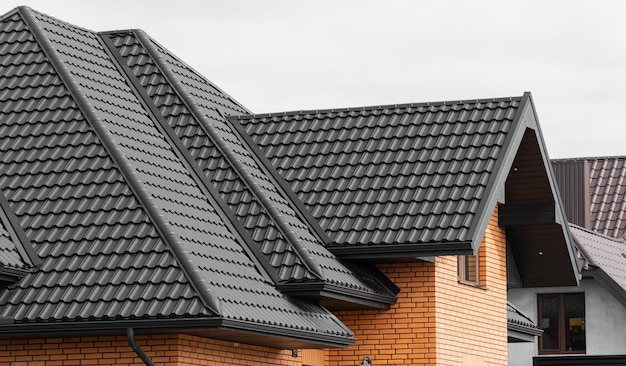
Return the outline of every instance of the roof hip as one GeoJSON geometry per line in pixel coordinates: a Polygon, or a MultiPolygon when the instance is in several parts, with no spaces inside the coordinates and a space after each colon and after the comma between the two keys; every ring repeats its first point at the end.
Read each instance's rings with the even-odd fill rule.
{"type": "MultiPolygon", "coordinates": [[[[156,65],[189,110],[193,117],[211,140],[222,153],[229,163],[233,166],[236,173],[250,190],[267,212],[285,238],[293,245],[296,250],[297,255],[301,258],[311,272],[322,281],[324,278],[323,270],[310,254],[306,246],[284,220],[280,212],[263,191],[259,184],[255,182],[251,175],[241,162],[225,142],[219,135],[212,123],[207,119],[188,93],[181,85],[180,81],[173,75],[171,70],[165,65],[162,59],[154,49],[147,35],[142,30],[137,30],[133,32],[137,37],[139,41],[154,61],[156,65]]],[[[226,122],[232,123],[219,110],[218,112],[226,122]]],[[[216,199],[220,198],[218,193],[216,199]]],[[[205,177],[201,173],[200,177],[205,177]]]]}
{"type": "Polygon", "coordinates": [[[189,257],[188,253],[168,223],[158,209],[137,177],[133,167],[112,140],[111,136],[85,95],[80,89],[47,37],[39,26],[32,9],[22,6],[17,9],[27,25],[38,41],[40,46],[88,122],[114,162],[150,218],[161,236],[168,244],[181,268],[198,294],[204,305],[217,315],[221,314],[221,304],[199,272],[198,268],[189,257]]]}

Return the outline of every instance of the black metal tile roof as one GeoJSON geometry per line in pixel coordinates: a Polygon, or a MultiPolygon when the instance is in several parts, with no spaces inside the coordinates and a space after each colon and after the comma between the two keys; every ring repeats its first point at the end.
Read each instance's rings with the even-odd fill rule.
{"type": "Polygon", "coordinates": [[[237,118],[318,220],[336,245],[345,246],[461,242],[473,240],[472,229],[476,224],[480,203],[490,189],[490,180],[496,171],[496,163],[503,154],[504,146],[517,114],[522,97],[497,99],[385,106],[337,110],[325,110],[242,116],[237,118]]]}
{"type": "MultiPolygon", "coordinates": [[[[324,308],[310,301],[287,297],[276,288],[249,249],[247,244],[202,179],[194,173],[193,164],[151,112],[150,107],[127,77],[99,34],[60,21],[25,7],[21,7],[0,18],[0,152],[0,188],[37,254],[42,258],[41,266],[17,284],[0,293],[0,315],[24,324],[57,321],[200,317],[220,319],[222,327],[345,346],[353,341],[352,333],[324,308]]],[[[189,149],[199,156],[213,149],[204,138],[195,139],[188,132],[198,127],[191,124],[186,111],[171,92],[156,94],[166,100],[159,103],[189,149]]],[[[206,114],[216,113],[216,105],[228,112],[244,110],[200,78],[191,82],[194,91],[211,102],[206,114]]],[[[347,286],[358,283],[365,291],[370,289],[348,272],[341,278],[341,267],[332,267],[330,279],[347,286]]],[[[258,214],[250,230],[255,234],[257,225],[265,241],[271,230],[263,227],[264,217],[258,214]]],[[[240,189],[232,204],[251,201],[250,193],[240,189]]],[[[180,79],[186,82],[199,77],[187,69],[182,69],[180,79]]],[[[168,89],[162,82],[148,85],[147,89],[168,89]]],[[[283,200],[280,211],[291,214],[289,202],[283,200]]],[[[271,191],[273,182],[259,180],[271,191]]],[[[295,230],[307,231],[306,224],[300,223],[295,230]]],[[[298,265],[286,266],[293,276],[298,265]]],[[[226,186],[240,183],[224,178],[226,186]]],[[[252,210],[255,206],[248,203],[241,211],[252,210]]],[[[220,171],[233,175],[231,167],[220,171]]],[[[216,157],[205,161],[212,163],[220,160],[216,157]]],[[[289,262],[279,255],[281,265],[289,262]]],[[[332,266],[340,263],[331,257],[332,266]]]]}
{"type": "Polygon", "coordinates": [[[215,187],[265,257],[278,282],[297,282],[320,281],[354,291],[362,292],[362,296],[377,295],[392,297],[393,293],[374,281],[370,281],[336,259],[324,246],[311,230],[310,223],[304,222],[264,165],[256,159],[252,150],[223,114],[244,113],[244,109],[202,77],[149,38],[137,31],[138,37],[133,32],[111,33],[109,37],[155,106],[214,187],[215,187]],[[197,111],[189,107],[190,102],[197,106],[197,111]],[[185,103],[185,92],[190,101],[185,103]],[[198,112],[207,119],[197,117],[198,112]],[[172,70],[169,74],[160,70],[172,70]],[[176,90],[179,83],[183,88],[176,90]]]}
{"type": "Polygon", "coordinates": [[[0,224],[0,267],[5,268],[16,268],[23,269],[28,268],[27,264],[21,256],[18,250],[19,243],[15,243],[5,228],[4,225],[0,224]]]}
{"type": "Polygon", "coordinates": [[[617,299],[626,305],[626,241],[622,238],[615,238],[599,234],[595,231],[570,224],[570,229],[578,248],[580,249],[584,257],[593,268],[589,268],[591,275],[606,286],[607,290],[615,295],[617,299]]]}

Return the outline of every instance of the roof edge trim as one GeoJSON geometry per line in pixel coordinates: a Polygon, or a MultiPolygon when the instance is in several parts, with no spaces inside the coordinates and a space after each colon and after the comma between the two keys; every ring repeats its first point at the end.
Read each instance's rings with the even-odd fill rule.
{"type": "Polygon", "coordinates": [[[314,287],[310,284],[304,283],[286,283],[276,286],[280,291],[290,296],[298,296],[316,298],[316,299],[345,301],[351,304],[362,305],[369,308],[382,309],[389,309],[389,305],[396,303],[396,297],[381,294],[368,293],[340,286],[325,283],[321,283],[314,287]]]}
{"type": "Polygon", "coordinates": [[[507,326],[508,330],[522,333],[529,334],[535,336],[540,336],[543,334],[543,330],[538,328],[520,324],[510,320],[507,320],[507,326]]]}
{"type": "Polygon", "coordinates": [[[342,259],[373,261],[376,262],[386,262],[390,260],[411,259],[418,259],[417,257],[439,256],[450,255],[468,255],[473,254],[472,242],[468,241],[462,242],[438,242],[432,243],[410,244],[369,245],[363,246],[360,245],[329,247],[329,251],[342,259]]]}
{"type": "Polygon", "coordinates": [[[318,343],[333,347],[340,347],[345,348],[355,343],[356,339],[352,336],[349,337],[345,336],[326,334],[322,334],[309,331],[281,328],[265,325],[260,325],[249,323],[244,321],[228,319],[224,319],[221,325],[225,328],[242,331],[271,336],[280,336],[294,340],[318,343]]]}
{"type": "Polygon", "coordinates": [[[471,226],[469,236],[472,241],[472,248],[477,251],[480,246],[484,233],[492,216],[491,212],[485,212],[489,209],[494,210],[496,206],[498,194],[504,194],[504,183],[508,175],[510,168],[517,153],[517,149],[524,135],[526,128],[526,123],[522,123],[526,108],[532,107],[530,100],[531,96],[529,92],[524,92],[514,118],[511,124],[511,130],[507,135],[502,148],[503,152],[493,169],[495,174],[492,174],[485,188],[488,193],[487,196],[482,199],[476,212],[478,219],[478,223],[471,226]],[[518,146],[511,146],[514,144],[518,146]]]}
{"type": "MultiPolygon", "coordinates": [[[[35,334],[39,336],[50,336],[68,334],[92,334],[96,332],[122,332],[119,334],[125,334],[127,328],[131,327],[137,330],[156,332],[193,332],[205,330],[219,331],[221,329],[254,334],[265,337],[276,338],[282,338],[299,341],[304,343],[338,347],[347,347],[357,341],[352,337],[318,333],[302,330],[285,329],[278,327],[261,324],[258,325],[236,320],[228,320],[221,317],[207,318],[145,319],[97,321],[88,320],[84,321],[28,323],[13,323],[6,319],[0,319],[0,339],[31,336],[35,334]]],[[[211,334],[212,338],[219,339],[219,333],[211,334]]]]}
{"type": "MultiPolygon", "coordinates": [[[[282,218],[282,215],[274,205],[269,200],[262,190],[252,178],[247,170],[243,165],[234,155],[231,149],[223,142],[215,128],[207,119],[185,89],[180,84],[169,68],[164,65],[162,58],[158,55],[147,36],[143,31],[137,31],[135,35],[146,51],[151,57],[164,76],[192,114],[194,118],[231,165],[239,176],[254,195],[265,210],[270,218],[276,223],[278,229],[283,235],[295,248],[298,254],[311,272],[321,279],[325,278],[321,268],[310,254],[308,250],[295,233],[282,218]]],[[[219,113],[226,122],[226,117],[219,113]]]]}
{"type": "Polygon", "coordinates": [[[116,165],[148,215],[163,239],[168,243],[179,264],[207,308],[217,314],[221,314],[219,299],[213,294],[206,281],[200,276],[199,271],[189,258],[188,253],[184,248],[157,207],[152,200],[140,181],[136,177],[136,172],[110,137],[109,133],[91,105],[76,83],[56,51],[40,27],[31,9],[27,7],[18,8],[25,22],[37,40],[40,46],[75,102],[116,165]]]}

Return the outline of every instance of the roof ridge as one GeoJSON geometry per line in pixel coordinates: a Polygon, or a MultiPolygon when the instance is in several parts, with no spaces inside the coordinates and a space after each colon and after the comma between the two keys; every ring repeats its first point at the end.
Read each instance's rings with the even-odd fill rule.
{"type": "MultiPolygon", "coordinates": [[[[308,250],[288,224],[282,217],[282,215],[276,207],[272,204],[267,196],[259,186],[253,179],[251,175],[239,160],[235,157],[233,151],[222,140],[212,124],[206,118],[190,98],[187,91],[169,74],[169,69],[161,64],[162,58],[154,56],[154,51],[148,41],[150,40],[146,34],[142,31],[135,33],[138,39],[153,59],[155,63],[161,70],[164,76],[168,79],[171,86],[187,106],[187,107],[200,126],[215,145],[219,149],[253,195],[257,198],[258,202],[265,210],[283,236],[296,250],[297,255],[302,259],[304,265],[316,276],[321,280],[324,278],[322,270],[318,263],[313,259],[308,250]]],[[[224,120],[229,121],[222,113],[218,111],[224,120]]],[[[194,161],[189,163],[196,165],[198,164],[194,161]]]]}
{"type": "MultiPolygon", "coordinates": [[[[206,78],[205,79],[204,75],[196,70],[184,61],[179,58],[175,55],[170,52],[170,56],[182,64],[195,74],[199,78],[200,78],[209,84],[214,88],[226,96],[235,104],[240,108],[246,111],[250,111],[233,97],[228,93],[227,93],[218,86],[206,78]]],[[[137,35],[142,35],[149,40],[163,49],[166,50],[167,48],[162,45],[151,37],[144,31],[138,28],[133,29],[128,30],[137,35]]],[[[121,33],[125,31],[119,30],[115,31],[99,32],[102,33],[121,33]]]]}
{"type": "Polygon", "coordinates": [[[339,108],[300,110],[294,110],[290,111],[240,115],[232,116],[233,118],[240,119],[266,118],[276,116],[289,116],[307,114],[341,113],[344,112],[358,112],[380,110],[384,109],[413,108],[433,106],[457,105],[459,104],[503,102],[512,101],[521,101],[524,96],[515,97],[512,96],[508,97],[475,99],[428,102],[406,103],[396,104],[363,106],[339,108]]]}
{"type": "MultiPolygon", "coordinates": [[[[7,19],[14,15],[18,13],[18,8],[20,7],[16,7],[1,15],[0,16],[0,21],[3,20],[7,19]]],[[[23,6],[21,7],[26,7],[24,6],[23,6]]]]}
{"type": "MultiPolygon", "coordinates": [[[[181,269],[188,279],[207,309],[218,315],[221,315],[221,305],[218,298],[207,285],[207,281],[200,275],[197,267],[189,257],[187,252],[162,215],[145,188],[142,182],[137,179],[137,175],[132,166],[116,145],[110,138],[109,133],[85,95],[74,80],[70,72],[66,67],[41,27],[38,25],[39,21],[35,18],[34,11],[28,7],[21,7],[17,9],[44,53],[71,96],[98,138],[130,188],[150,219],[155,228],[171,249],[174,256],[181,269]]],[[[60,21],[64,24],[75,27],[68,23],[60,21]]],[[[42,16],[49,17],[44,14],[36,13],[42,16]]],[[[87,29],[86,32],[95,33],[87,29]]]]}

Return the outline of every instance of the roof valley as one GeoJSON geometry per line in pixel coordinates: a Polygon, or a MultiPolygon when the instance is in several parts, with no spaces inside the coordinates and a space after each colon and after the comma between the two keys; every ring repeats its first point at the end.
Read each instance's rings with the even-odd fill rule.
{"type": "MultiPolygon", "coordinates": [[[[191,154],[190,164],[197,166],[218,190],[223,198],[249,232],[245,237],[254,237],[250,249],[257,245],[281,279],[276,282],[284,293],[301,293],[302,287],[310,286],[311,291],[319,291],[319,285],[342,284],[343,288],[356,287],[367,297],[380,290],[382,282],[378,283],[379,290],[373,291],[366,285],[355,280],[355,272],[340,264],[323,246],[297,213],[283,197],[270,172],[263,170],[264,164],[258,161],[239,130],[223,114],[234,109],[227,106],[229,100],[221,100],[219,95],[208,94],[209,98],[198,101],[198,93],[205,93],[200,88],[210,87],[210,83],[200,80],[185,79],[181,76],[186,66],[171,58],[167,51],[161,49],[140,31],[106,32],[140,84],[174,132],[176,137],[191,154]],[[299,283],[297,287],[283,286],[295,282],[299,283]],[[302,237],[308,240],[298,247],[302,237]],[[331,273],[322,273],[321,268],[331,273]],[[274,223],[268,226],[267,221],[274,223]]],[[[393,299],[387,289],[382,292],[383,303],[387,303],[393,299]]]]}
{"type": "Polygon", "coordinates": [[[217,211],[223,219],[225,224],[231,228],[231,232],[240,236],[239,240],[243,244],[243,248],[249,250],[249,257],[257,262],[259,268],[268,281],[278,282],[278,278],[270,268],[270,265],[264,258],[257,247],[248,245],[252,240],[247,232],[240,224],[217,191],[207,179],[200,169],[198,165],[172,129],[167,123],[155,104],[152,99],[146,93],[140,82],[126,63],[107,33],[102,33],[100,36],[112,58],[123,71],[123,75],[134,89],[140,96],[140,101],[145,105],[147,110],[171,145],[173,150],[186,165],[193,178],[208,198],[212,200],[220,209],[217,211]]]}

